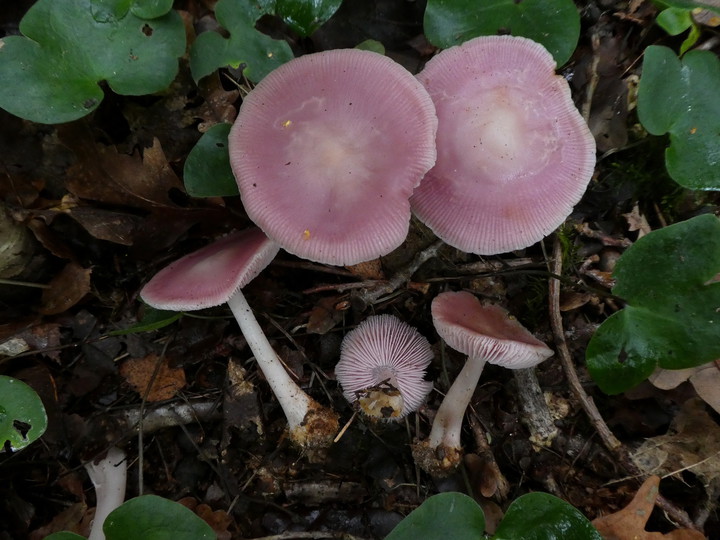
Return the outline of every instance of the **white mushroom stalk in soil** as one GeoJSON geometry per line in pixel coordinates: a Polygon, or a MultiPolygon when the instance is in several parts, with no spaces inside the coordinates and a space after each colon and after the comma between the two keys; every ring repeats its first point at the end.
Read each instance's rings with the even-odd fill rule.
{"type": "Polygon", "coordinates": [[[228,303],[246,340],[263,374],[287,417],[291,439],[301,447],[308,449],[330,446],[338,427],[337,415],[308,396],[288,374],[258,323],[241,290],[248,283],[268,265],[278,252],[279,246],[271,240],[257,227],[225,236],[211,244],[174,262],[154,276],[141,291],[141,298],[154,308],[181,311],[197,310],[228,303]]]}
{"type": "Polygon", "coordinates": [[[392,315],[387,314],[369,317],[344,337],[340,359],[334,371],[348,401],[357,404],[366,415],[383,420],[398,420],[417,410],[422,404],[433,387],[432,383],[424,380],[426,370],[433,357],[432,350],[427,340],[414,328],[392,315]]]}
{"type": "Polygon", "coordinates": [[[414,446],[413,453],[418,464],[425,470],[434,474],[442,474],[452,471],[459,463],[462,453],[461,434],[464,415],[486,363],[490,363],[512,369],[531,368],[554,354],[544,343],[536,338],[503,308],[493,305],[484,305],[470,292],[447,292],[439,295],[432,302],[432,317],[437,332],[450,347],[468,355],[467,361],[448,391],[436,415],[428,439],[414,446]]]}
{"type": "Polygon", "coordinates": [[[125,451],[113,446],[108,451],[106,456],[98,461],[84,464],[88,474],[95,488],[96,496],[96,508],[90,534],[87,540],[105,540],[105,535],[103,531],[103,525],[107,516],[124,502],[126,492],[127,470],[127,463],[125,451]]]}

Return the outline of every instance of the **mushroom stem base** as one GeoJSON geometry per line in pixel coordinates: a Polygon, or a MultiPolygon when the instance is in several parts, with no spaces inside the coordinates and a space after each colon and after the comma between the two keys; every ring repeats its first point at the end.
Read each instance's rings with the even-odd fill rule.
{"type": "Polygon", "coordinates": [[[307,452],[309,461],[313,462],[322,461],[324,458],[325,451],[333,442],[339,428],[339,419],[337,414],[328,408],[321,405],[313,400],[309,409],[302,423],[294,428],[290,428],[290,438],[292,442],[307,452]]]}
{"type": "Polygon", "coordinates": [[[433,477],[444,477],[450,475],[458,466],[462,459],[463,453],[461,447],[457,447],[447,446],[442,444],[436,447],[431,447],[427,441],[415,442],[412,448],[412,455],[417,465],[433,477]]]}

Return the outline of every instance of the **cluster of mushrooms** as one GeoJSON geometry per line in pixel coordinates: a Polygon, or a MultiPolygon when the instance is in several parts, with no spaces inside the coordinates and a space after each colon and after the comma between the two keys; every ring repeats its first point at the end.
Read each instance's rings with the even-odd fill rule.
{"type": "MultiPolygon", "coordinates": [[[[416,77],[384,55],[355,49],[327,51],[298,57],[269,74],[245,98],[229,137],[230,159],[245,210],[257,228],[235,232],[169,265],[152,278],[140,292],[144,301],[155,308],[188,311],[228,303],[266,379],[287,417],[291,439],[305,450],[329,447],[338,432],[338,415],[309,397],[287,373],[255,318],[240,290],[266,267],[281,248],[301,258],[332,265],[352,265],[388,254],[406,239],[412,213],[446,243],[471,254],[490,255],[524,248],[542,239],[565,220],[586,189],[595,165],[595,140],[572,102],[567,82],[555,73],[555,61],[541,45],[519,36],[480,37],[438,53],[416,77]]],[[[514,369],[531,367],[551,356],[552,351],[499,306],[485,305],[469,292],[443,292],[432,301],[432,318],[439,337],[469,358],[438,409],[428,438],[416,444],[413,452],[420,466],[433,473],[452,470],[460,460],[462,419],[486,362],[514,369]]],[[[424,376],[433,355],[428,341],[413,328],[391,315],[371,316],[346,336],[335,372],[346,398],[366,414],[388,420],[402,418],[420,407],[434,386],[424,376]]]]}

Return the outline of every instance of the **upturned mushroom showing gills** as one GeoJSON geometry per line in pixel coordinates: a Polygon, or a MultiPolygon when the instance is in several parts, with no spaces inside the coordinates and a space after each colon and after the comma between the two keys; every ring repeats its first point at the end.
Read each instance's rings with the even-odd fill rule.
{"type": "Polygon", "coordinates": [[[287,417],[291,439],[302,448],[311,449],[329,446],[338,428],[337,415],[308,396],[288,374],[254,316],[241,290],[269,264],[278,252],[279,246],[268,238],[260,229],[253,228],[228,235],[203,248],[176,261],[156,274],[139,293],[145,302],[154,308],[181,311],[197,310],[227,303],[232,311],[263,374],[287,417]]]}
{"type": "Polygon", "coordinates": [[[439,123],[437,137],[437,160],[411,198],[413,213],[445,242],[464,251],[484,255],[497,254],[527,247],[538,241],[562,224],[583,194],[593,174],[595,162],[595,142],[588,127],[573,103],[567,81],[555,73],[555,60],[542,45],[526,38],[509,36],[484,36],[445,50],[431,59],[417,77],[429,92],[435,104],[439,123]]]}
{"type": "Polygon", "coordinates": [[[489,363],[512,369],[520,369],[532,367],[552,356],[552,350],[534,336],[504,309],[495,305],[483,305],[472,293],[464,292],[443,292],[433,300],[431,308],[434,326],[442,339],[452,348],[468,355],[467,361],[448,391],[435,416],[428,439],[415,445],[413,453],[417,463],[426,471],[438,475],[450,472],[458,465],[462,456],[461,437],[462,424],[465,411],[471,399],[485,364],[489,363]]]}
{"type": "Polygon", "coordinates": [[[345,336],[342,344],[340,360],[335,369],[337,379],[342,387],[344,396],[349,402],[358,404],[363,413],[371,417],[387,420],[396,420],[404,417],[420,407],[433,387],[432,383],[424,380],[426,370],[433,357],[429,343],[416,329],[392,315],[380,315],[369,317],[345,336]]]}
{"type": "Polygon", "coordinates": [[[309,260],[336,265],[349,265],[373,259],[390,252],[403,242],[407,235],[411,215],[409,197],[435,161],[435,136],[437,124],[433,103],[423,86],[403,67],[385,56],[368,51],[345,49],[309,54],[290,61],[267,75],[245,98],[229,135],[230,161],[247,214],[268,236],[288,252],[309,260]]]}

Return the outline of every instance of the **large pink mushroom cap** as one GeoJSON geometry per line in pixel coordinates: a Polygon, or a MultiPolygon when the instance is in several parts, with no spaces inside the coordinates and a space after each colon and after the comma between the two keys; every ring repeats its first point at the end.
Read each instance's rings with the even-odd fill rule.
{"type": "Polygon", "coordinates": [[[404,241],[409,227],[410,213],[409,196],[435,161],[435,136],[437,124],[433,103],[423,86],[399,64],[377,53],[345,48],[306,55],[288,62],[266,76],[246,97],[229,136],[230,160],[248,216],[288,252],[310,260],[337,265],[355,264],[389,253],[404,241]]]}
{"type": "Polygon", "coordinates": [[[488,255],[524,248],[538,241],[562,224],[584,192],[592,176],[595,162],[595,143],[589,129],[574,105],[566,80],[555,73],[555,63],[550,53],[541,45],[527,38],[508,36],[487,36],[473,39],[461,45],[447,49],[435,56],[417,76],[433,98],[439,120],[437,139],[437,162],[410,199],[414,213],[445,242],[467,252],[488,255]]]}

